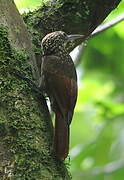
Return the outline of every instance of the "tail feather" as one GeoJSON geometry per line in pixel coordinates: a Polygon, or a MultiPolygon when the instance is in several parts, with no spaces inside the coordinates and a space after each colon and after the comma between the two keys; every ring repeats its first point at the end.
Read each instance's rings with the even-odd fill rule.
{"type": "Polygon", "coordinates": [[[69,148],[69,126],[65,118],[64,120],[62,116],[60,113],[56,113],[55,126],[55,130],[54,145],[56,156],[59,160],[63,160],[68,156],[69,148]]]}

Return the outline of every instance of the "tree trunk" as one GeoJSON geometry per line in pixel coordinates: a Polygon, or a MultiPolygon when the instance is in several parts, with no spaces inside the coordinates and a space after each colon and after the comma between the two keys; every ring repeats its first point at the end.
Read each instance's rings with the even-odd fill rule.
{"type": "MultiPolygon", "coordinates": [[[[51,118],[47,106],[46,101],[42,95],[33,91],[24,80],[18,79],[13,73],[16,69],[32,79],[37,83],[40,75],[40,68],[36,67],[41,63],[41,57],[40,42],[42,37],[49,32],[57,30],[62,30],[68,33],[82,33],[87,37],[117,5],[121,0],[112,0],[108,2],[108,0],[103,1],[99,0],[92,1],[88,0],[83,1],[83,0],[68,1],[64,0],[51,1],[32,13],[27,14],[24,18],[25,22],[27,23],[30,34],[28,33],[27,29],[12,0],[4,1],[6,0],[0,0],[0,179],[31,180],[69,180],[71,178],[63,162],[59,162],[55,158],[52,148],[53,131],[51,118]],[[36,48],[33,51],[30,33],[32,34],[33,42],[36,48]]],[[[78,41],[73,47],[80,43],[78,41]]]]}

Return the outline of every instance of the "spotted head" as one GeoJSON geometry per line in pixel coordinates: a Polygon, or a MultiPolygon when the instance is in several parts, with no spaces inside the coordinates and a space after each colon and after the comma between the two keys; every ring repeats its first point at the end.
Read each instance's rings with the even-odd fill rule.
{"type": "Polygon", "coordinates": [[[68,39],[68,37],[66,33],[61,31],[55,31],[57,32],[53,32],[46,35],[42,40],[41,45],[43,49],[43,52],[46,54],[50,54],[57,51],[58,49],[63,48],[65,43],[68,39]]]}
{"type": "Polygon", "coordinates": [[[55,53],[55,52],[63,50],[67,41],[76,40],[74,39],[85,37],[82,35],[67,35],[65,32],[61,31],[56,31],[48,34],[42,39],[41,46],[43,50],[43,52],[46,56],[46,54],[49,55],[55,53]]]}

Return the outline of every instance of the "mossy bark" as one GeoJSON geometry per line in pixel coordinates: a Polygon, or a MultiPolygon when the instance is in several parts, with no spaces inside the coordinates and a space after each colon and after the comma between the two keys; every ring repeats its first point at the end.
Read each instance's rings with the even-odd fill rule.
{"type": "Polygon", "coordinates": [[[48,109],[44,97],[33,91],[24,80],[19,79],[12,73],[16,69],[37,82],[40,74],[40,68],[37,67],[36,60],[41,63],[41,58],[40,41],[43,36],[49,32],[57,30],[63,30],[68,33],[81,33],[87,35],[94,30],[97,25],[103,20],[112,9],[116,7],[120,0],[112,0],[108,2],[108,0],[101,1],[99,0],[92,1],[88,0],[83,1],[81,0],[70,1],[64,0],[54,0],[42,5],[42,7],[32,13],[30,13],[24,17],[24,19],[32,36],[35,47],[34,49],[35,53],[34,55],[30,36],[12,0],[0,0],[0,75],[0,179],[25,180],[67,180],[71,179],[63,162],[60,162],[55,159],[52,149],[52,145],[53,131],[52,124],[48,109]],[[91,17],[96,13],[98,18],[91,17]]]}
{"type": "Polygon", "coordinates": [[[64,164],[61,162],[56,161],[52,148],[53,135],[53,131],[51,119],[44,97],[38,94],[31,89],[25,81],[17,78],[13,73],[16,69],[31,79],[38,77],[32,69],[34,65],[32,61],[33,52],[31,52],[31,43],[28,34],[24,28],[23,22],[20,18],[13,2],[10,0],[6,3],[4,0],[0,0],[0,12],[1,16],[0,25],[0,179],[31,180],[47,180],[51,179],[55,180],[70,179],[70,178],[64,164]],[[13,18],[13,11],[15,17],[14,21],[10,18],[13,18]],[[13,27],[18,26],[18,31],[13,27]],[[23,34],[25,38],[19,36],[23,34]],[[17,24],[19,20],[19,24],[17,24]]]}
{"type": "Polygon", "coordinates": [[[95,1],[89,0],[49,0],[49,1],[45,3],[37,10],[28,14],[25,18],[26,21],[30,27],[32,27],[37,30],[41,33],[41,37],[46,34],[50,32],[60,30],[64,31],[69,34],[83,34],[87,35],[93,31],[107,16],[113,9],[115,9],[121,0],[93,0],[95,1]]]}
{"type": "MultiPolygon", "coordinates": [[[[35,50],[37,57],[37,62],[39,66],[41,59],[40,61],[41,52],[40,48],[41,39],[47,34],[54,31],[60,31],[60,30],[65,32],[68,34],[82,34],[84,35],[84,39],[88,37],[93,30],[106,18],[111,11],[115,9],[120,2],[122,0],[49,0],[36,10],[32,12],[30,12],[26,15],[24,15],[24,20],[28,27],[30,32],[32,35],[32,39],[33,43],[36,47],[35,50]]],[[[80,39],[75,41],[68,44],[67,43],[67,48],[70,53],[77,45],[81,44],[83,40],[81,39],[80,39]]]]}
{"type": "Polygon", "coordinates": [[[62,168],[63,164],[59,162],[57,163],[53,157],[51,153],[52,143],[52,129],[50,123],[50,119],[48,111],[45,100],[41,97],[35,93],[31,91],[27,84],[22,80],[17,79],[12,73],[15,68],[22,71],[26,71],[28,76],[31,77],[31,69],[27,62],[27,58],[22,54],[12,51],[8,39],[7,28],[1,25],[0,30],[0,93],[0,153],[0,174],[1,179],[21,179],[25,180],[44,179],[61,179],[60,171],[64,171],[62,168]]]}

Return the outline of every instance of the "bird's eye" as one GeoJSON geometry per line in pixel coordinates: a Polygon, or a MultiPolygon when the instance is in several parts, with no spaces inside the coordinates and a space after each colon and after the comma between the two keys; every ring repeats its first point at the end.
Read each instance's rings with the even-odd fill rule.
{"type": "Polygon", "coordinates": [[[63,32],[63,35],[66,37],[67,36],[65,32],[63,32]]]}

